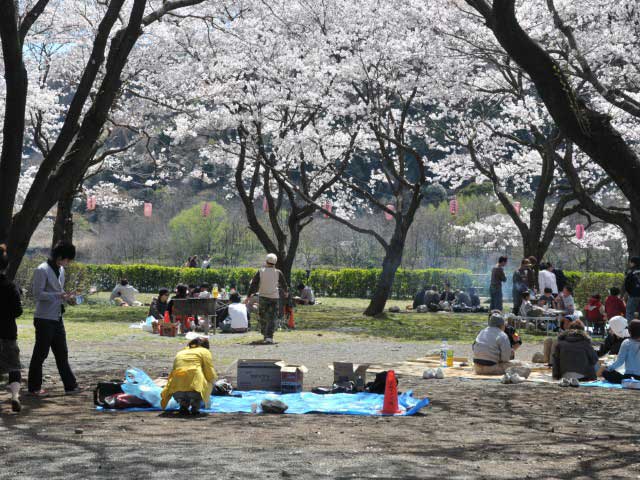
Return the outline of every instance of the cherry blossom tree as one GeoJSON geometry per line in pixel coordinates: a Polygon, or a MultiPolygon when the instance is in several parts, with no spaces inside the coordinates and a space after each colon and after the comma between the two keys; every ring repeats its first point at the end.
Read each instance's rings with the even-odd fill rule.
{"type": "MultiPolygon", "coordinates": [[[[60,199],[74,191],[99,153],[107,119],[126,79],[122,76],[129,59],[138,50],[153,50],[152,32],[166,31],[159,23],[166,15],[187,14],[198,5],[205,9],[204,0],[186,0],[164,1],[160,4],[144,0],[114,0],[108,3],[99,1],[42,0],[18,2],[3,0],[0,4],[0,38],[2,49],[4,111],[0,163],[0,241],[7,243],[10,255],[9,277],[14,275],[25,252],[34,230],[47,213],[60,199]],[[15,210],[25,150],[25,134],[30,137],[30,147],[38,150],[41,155],[33,180],[19,210],[15,210]]],[[[207,2],[207,9],[216,8],[211,2],[207,2]]]]}
{"type": "MultiPolygon", "coordinates": [[[[549,113],[565,136],[609,175],[629,204],[607,207],[594,201],[577,177],[577,169],[571,155],[562,156],[564,169],[577,196],[590,212],[620,226],[626,235],[630,255],[640,254],[640,194],[636,186],[640,178],[640,158],[637,147],[639,108],[638,100],[640,73],[637,67],[640,38],[639,22],[640,14],[635,1],[604,2],[593,0],[582,2],[543,0],[520,2],[513,0],[466,0],[466,4],[479,14],[496,39],[498,44],[526,73],[535,86],[549,113]]],[[[461,8],[461,2],[450,2],[451,8],[461,8]]]]}

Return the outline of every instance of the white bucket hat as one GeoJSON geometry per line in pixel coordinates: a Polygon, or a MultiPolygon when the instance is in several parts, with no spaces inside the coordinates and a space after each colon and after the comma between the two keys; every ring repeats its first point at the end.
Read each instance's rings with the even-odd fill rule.
{"type": "Polygon", "coordinates": [[[269,253],[266,257],[266,263],[272,265],[276,265],[278,260],[277,255],[273,254],[274,253],[269,253]]]}
{"type": "Polygon", "coordinates": [[[622,316],[614,316],[609,322],[609,327],[612,332],[617,336],[621,338],[627,338],[630,336],[627,328],[628,326],[627,319],[622,316]]]}

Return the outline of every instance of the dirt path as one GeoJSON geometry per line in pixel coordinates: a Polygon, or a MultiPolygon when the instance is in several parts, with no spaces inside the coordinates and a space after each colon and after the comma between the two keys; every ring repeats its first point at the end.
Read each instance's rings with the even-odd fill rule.
{"type": "MultiPolygon", "coordinates": [[[[55,374],[49,386],[55,395],[45,401],[25,400],[25,412],[19,416],[7,414],[6,395],[0,395],[3,404],[0,416],[0,478],[20,479],[35,478],[123,478],[132,479],[188,477],[249,479],[310,478],[636,478],[640,475],[640,427],[637,416],[638,392],[591,389],[563,389],[557,386],[528,384],[505,386],[493,381],[428,380],[401,378],[401,388],[432,399],[432,405],[421,416],[398,418],[370,418],[320,415],[284,416],[217,415],[194,419],[175,418],[172,414],[144,413],[98,413],[92,408],[90,395],[63,397],[55,374]]],[[[310,369],[305,385],[325,384],[331,381],[331,372],[325,367],[334,359],[380,361],[400,360],[425,354],[433,345],[363,339],[329,334],[314,338],[312,333],[281,338],[281,344],[271,347],[253,347],[224,339],[216,340],[212,349],[222,371],[236,358],[283,358],[292,362],[304,362],[310,369]]],[[[101,379],[122,376],[122,369],[131,363],[157,374],[169,366],[179,343],[166,339],[142,339],[133,333],[130,339],[106,344],[70,345],[74,367],[84,383],[90,385],[101,379]]],[[[465,354],[467,346],[456,346],[456,354],[465,354]]]]}

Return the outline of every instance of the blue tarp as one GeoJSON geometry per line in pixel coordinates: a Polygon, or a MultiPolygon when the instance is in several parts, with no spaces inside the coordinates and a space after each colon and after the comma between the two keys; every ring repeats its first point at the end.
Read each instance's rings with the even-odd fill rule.
{"type": "MultiPolygon", "coordinates": [[[[238,392],[242,397],[230,396],[212,396],[211,401],[211,408],[201,410],[206,413],[251,413],[252,402],[258,404],[258,412],[261,401],[265,399],[277,399],[282,401],[289,407],[286,414],[302,414],[313,413],[379,416],[382,408],[384,396],[370,393],[319,395],[307,392],[291,394],[276,394],[271,392],[257,391],[250,391],[246,392],[238,392]]],[[[429,404],[429,399],[425,398],[420,400],[413,397],[410,391],[399,396],[400,416],[407,415],[414,415],[421,409],[429,404]]],[[[123,410],[109,410],[98,406],[98,410],[109,411],[160,411],[160,408],[134,408],[123,410]]]]}
{"type": "MultiPolygon", "coordinates": [[[[256,403],[259,409],[260,402],[265,399],[277,399],[283,401],[289,407],[286,413],[291,414],[315,413],[378,416],[383,404],[384,395],[368,393],[316,395],[312,393],[276,394],[272,392],[256,391],[234,392],[234,396],[211,396],[211,408],[201,410],[207,413],[252,413],[251,403],[256,403]]],[[[136,368],[131,368],[126,371],[124,384],[121,386],[124,392],[145,400],[153,407],[149,408],[135,408],[120,410],[104,409],[98,406],[98,410],[111,411],[161,411],[160,404],[161,387],[157,386],[145,372],[136,368]]],[[[427,398],[420,400],[414,398],[411,391],[399,396],[400,415],[413,415],[430,403],[427,398]]],[[[173,398],[168,405],[166,410],[177,410],[178,406],[173,398]]]]}

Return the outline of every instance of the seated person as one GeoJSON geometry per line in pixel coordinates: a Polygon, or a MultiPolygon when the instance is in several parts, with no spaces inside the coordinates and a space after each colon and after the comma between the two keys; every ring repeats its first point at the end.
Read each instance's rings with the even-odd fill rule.
{"type": "Polygon", "coordinates": [[[175,294],[169,302],[168,305],[168,310],[172,320],[174,315],[173,312],[174,299],[187,299],[189,295],[189,286],[182,284],[177,285],[175,294]]]}
{"type": "Polygon", "coordinates": [[[629,324],[628,329],[630,337],[622,342],[617,359],[603,371],[603,376],[608,382],[619,384],[625,379],[633,378],[640,381],[640,320],[632,320],[629,324]],[[624,365],[624,375],[616,370],[624,365]]]}
{"type": "Polygon", "coordinates": [[[425,292],[424,301],[424,305],[426,305],[430,311],[437,311],[439,308],[440,296],[435,285],[433,285],[425,292]]]}
{"type": "Polygon", "coordinates": [[[604,335],[605,319],[605,311],[604,306],[601,301],[601,297],[598,293],[591,296],[585,309],[587,321],[593,325],[593,335],[604,335]]]}
{"type": "Polygon", "coordinates": [[[455,302],[454,300],[455,305],[470,307],[471,305],[471,299],[469,295],[465,292],[461,290],[458,290],[455,294],[455,302]]]}
{"type": "Polygon", "coordinates": [[[188,298],[198,298],[200,293],[200,287],[190,284],[188,287],[188,298]]]}
{"type": "Polygon", "coordinates": [[[520,309],[518,313],[522,317],[529,317],[533,309],[533,305],[530,299],[530,295],[529,291],[526,291],[521,294],[522,299],[520,309]]]}
{"type": "Polygon", "coordinates": [[[168,310],[169,290],[165,288],[161,288],[158,293],[158,297],[154,298],[151,303],[149,311],[148,316],[153,316],[157,320],[162,320],[166,311],[168,310]]]}
{"type": "Polygon", "coordinates": [[[233,333],[239,333],[246,332],[249,327],[249,313],[245,304],[241,302],[241,298],[239,294],[235,293],[230,296],[230,303],[227,310],[227,314],[222,325],[223,331],[229,331],[233,333]]]}
{"type": "Polygon", "coordinates": [[[415,310],[420,306],[422,305],[426,305],[425,296],[428,289],[425,285],[423,288],[418,291],[414,297],[412,309],[415,310]]]}
{"type": "Polygon", "coordinates": [[[505,331],[505,321],[501,314],[494,313],[489,317],[488,326],[479,333],[472,347],[473,353],[474,370],[476,374],[483,375],[502,375],[511,366],[510,361],[513,352],[509,338],[505,331]]]}
{"type": "Polygon", "coordinates": [[[551,360],[553,378],[557,380],[564,378],[574,378],[582,381],[595,380],[598,361],[598,357],[592,346],[591,339],[586,333],[584,324],[579,320],[575,320],[569,324],[568,330],[559,334],[557,343],[554,348],[551,360]]]}
{"type": "Polygon", "coordinates": [[[297,285],[297,289],[299,293],[299,296],[294,297],[294,302],[299,305],[315,305],[315,297],[312,289],[308,286],[306,286],[302,283],[297,285]]]}
{"type": "Polygon", "coordinates": [[[629,337],[629,333],[627,327],[627,319],[623,316],[618,315],[612,318],[609,322],[608,334],[599,349],[597,353],[600,358],[606,355],[618,355],[621,345],[625,339],[629,337]]]}
{"type": "Polygon", "coordinates": [[[470,306],[474,308],[479,308],[481,305],[480,297],[477,295],[477,291],[474,287],[470,287],[468,293],[469,293],[470,301],[470,306]]]}
{"type": "Polygon", "coordinates": [[[189,342],[188,346],[177,354],[175,358],[172,371],[169,376],[168,381],[161,394],[161,405],[164,410],[172,397],[180,404],[180,414],[198,415],[203,401],[207,409],[209,407],[211,394],[217,375],[214,369],[208,338],[198,337],[189,342]]]}
{"type": "Polygon", "coordinates": [[[454,302],[455,298],[455,294],[451,289],[450,283],[446,283],[444,287],[444,291],[441,293],[440,298],[440,302],[446,302],[450,304],[454,302]]]}
{"type": "Polygon", "coordinates": [[[576,320],[579,320],[580,316],[576,311],[575,304],[572,294],[573,294],[573,290],[570,286],[565,286],[562,291],[561,295],[558,296],[562,298],[563,310],[564,312],[560,327],[563,330],[567,330],[570,323],[576,320]]]}
{"type": "Polygon", "coordinates": [[[197,298],[204,299],[209,299],[213,298],[213,296],[211,292],[211,288],[210,284],[206,283],[202,283],[199,288],[199,292],[197,296],[197,298]]]}
{"type": "Polygon", "coordinates": [[[538,305],[542,307],[553,308],[554,304],[554,297],[552,293],[552,289],[550,287],[546,287],[543,294],[538,300],[538,305]]]}
{"type": "Polygon", "coordinates": [[[606,297],[605,304],[605,313],[607,319],[611,319],[617,316],[626,316],[626,307],[625,303],[620,296],[620,288],[614,287],[610,289],[610,295],[606,297]]]}
{"type": "Polygon", "coordinates": [[[110,297],[110,301],[119,306],[124,307],[135,306],[137,307],[142,305],[140,301],[136,301],[135,296],[139,291],[129,284],[128,280],[126,278],[122,278],[119,283],[113,290],[110,297]]]}

